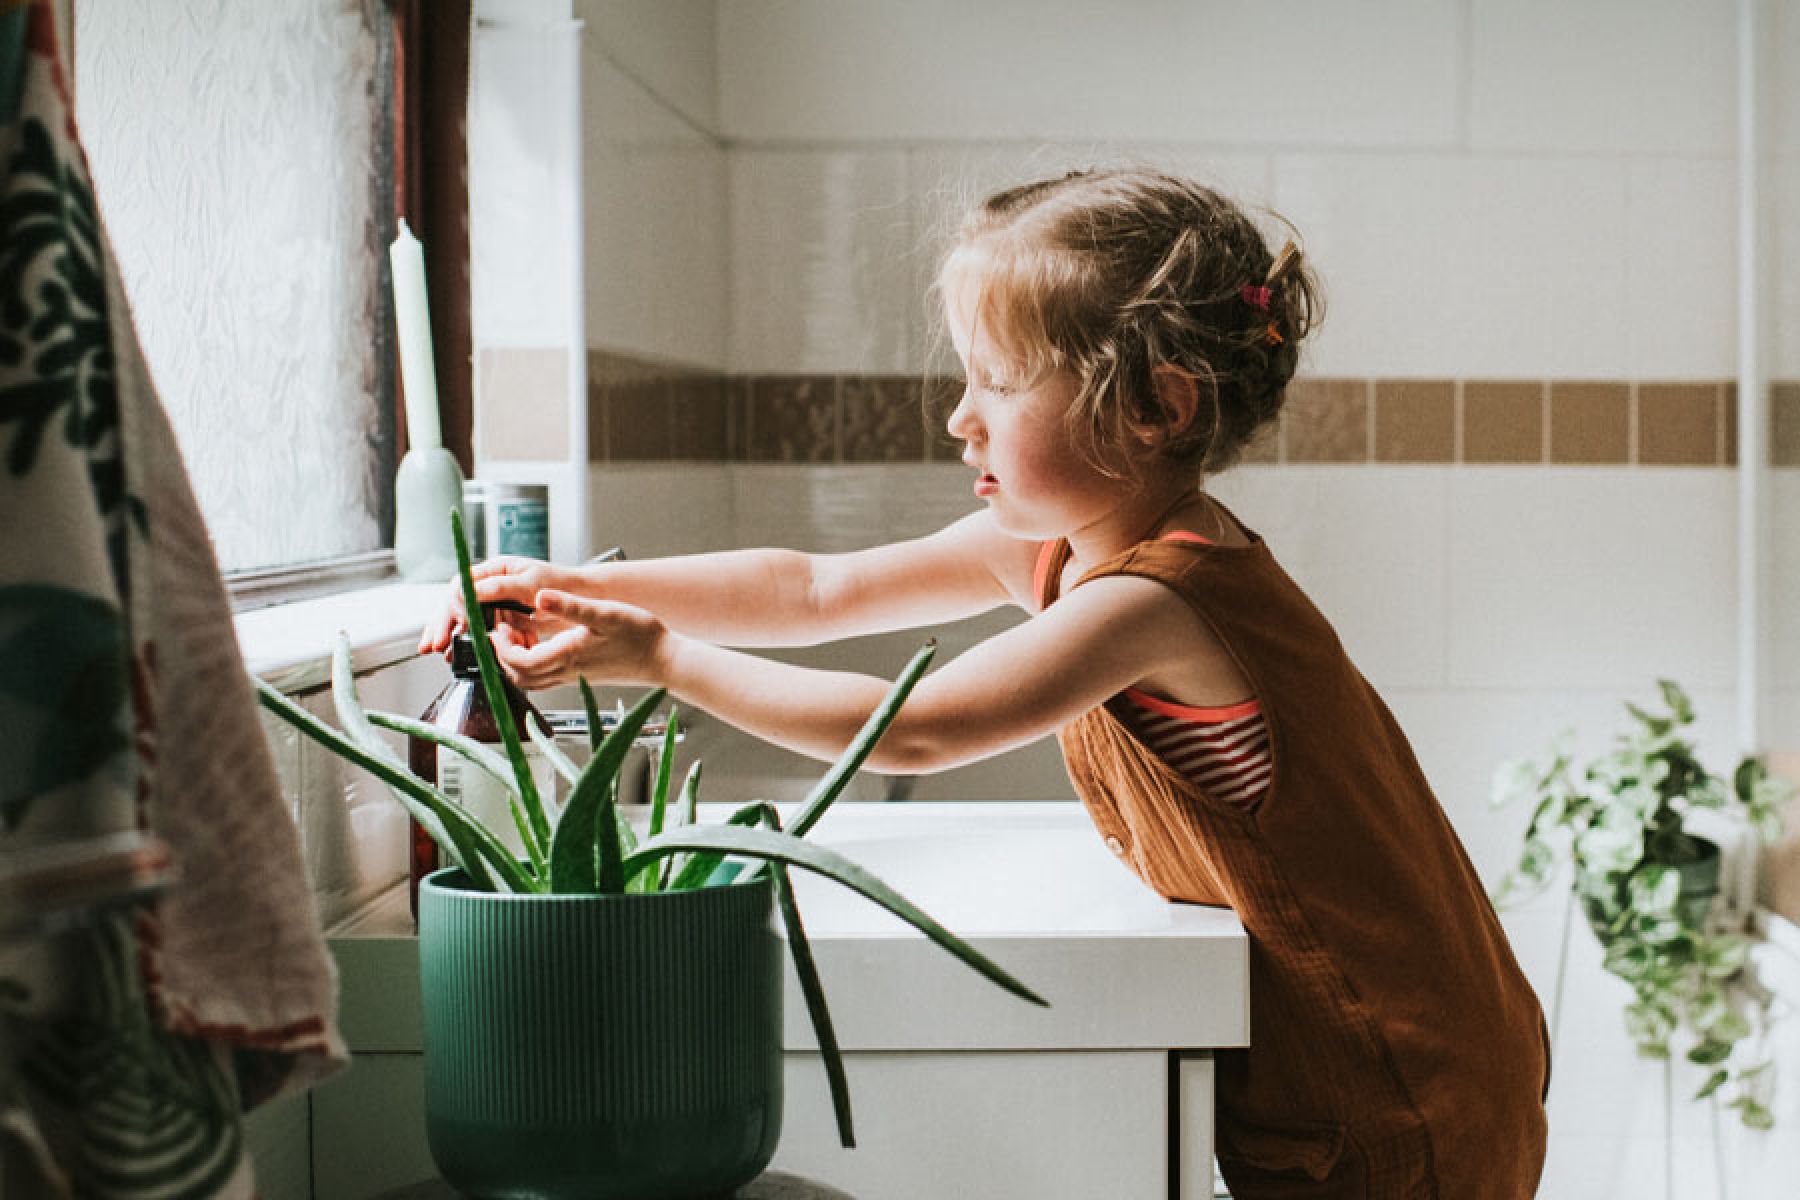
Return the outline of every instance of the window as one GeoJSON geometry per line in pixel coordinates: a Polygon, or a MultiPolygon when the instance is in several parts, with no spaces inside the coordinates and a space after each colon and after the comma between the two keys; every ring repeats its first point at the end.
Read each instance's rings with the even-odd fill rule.
{"type": "MultiPolygon", "coordinates": [[[[397,458],[396,381],[387,258],[405,161],[420,143],[417,127],[397,140],[399,102],[409,93],[400,69],[425,12],[467,25],[468,6],[404,0],[285,0],[280,4],[221,4],[207,0],[77,0],[74,39],[76,111],[97,194],[153,378],[173,424],[223,569],[229,574],[374,557],[392,542],[392,475],[397,458]]],[[[441,391],[457,390],[439,337],[441,391]]],[[[443,308],[466,333],[466,299],[443,308]]],[[[461,139],[461,85],[453,87],[454,135],[461,139]]],[[[457,450],[458,417],[445,411],[446,440],[457,450]]],[[[433,177],[415,166],[413,195],[433,177]]],[[[435,326],[441,281],[432,279],[435,326]]]]}

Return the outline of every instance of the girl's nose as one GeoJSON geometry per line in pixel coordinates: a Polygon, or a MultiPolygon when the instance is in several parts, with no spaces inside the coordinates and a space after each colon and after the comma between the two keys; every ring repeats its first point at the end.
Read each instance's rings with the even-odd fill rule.
{"type": "Polygon", "coordinates": [[[957,404],[950,414],[947,423],[947,430],[953,437],[966,441],[971,440],[976,425],[970,403],[970,389],[965,385],[957,404]]]}

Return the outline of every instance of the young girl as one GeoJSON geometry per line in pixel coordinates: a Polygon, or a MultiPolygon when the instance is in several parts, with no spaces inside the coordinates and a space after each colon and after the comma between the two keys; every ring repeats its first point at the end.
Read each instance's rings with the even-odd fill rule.
{"type": "MultiPolygon", "coordinates": [[[[1099,832],[1149,886],[1170,900],[1231,905],[1250,934],[1252,1028],[1249,1049],[1219,1055],[1218,1158],[1235,1197],[1518,1199],[1533,1194],[1544,1155],[1548,1050],[1538,1003],[1515,962],[1483,889],[1393,718],[1265,543],[1199,487],[1274,419],[1316,309],[1314,283],[1292,242],[1274,257],[1244,213],[1210,189],[1149,171],[1076,173],[995,194],[968,218],[936,281],[968,385],[947,426],[962,443],[982,510],[919,540],[829,556],[766,549],[571,568],[507,557],[476,568],[479,595],[534,605],[533,618],[495,630],[500,660],[518,684],[534,690],[574,679],[652,685],[769,741],[826,760],[839,754],[888,687],[880,678],[794,667],[723,647],[795,645],[948,621],[1010,603],[1032,615],[923,679],[870,759],[873,770],[917,774],[972,762],[1057,732],[1072,781],[1099,832]]],[[[422,650],[442,650],[461,616],[456,606],[423,634],[422,650]]]]}

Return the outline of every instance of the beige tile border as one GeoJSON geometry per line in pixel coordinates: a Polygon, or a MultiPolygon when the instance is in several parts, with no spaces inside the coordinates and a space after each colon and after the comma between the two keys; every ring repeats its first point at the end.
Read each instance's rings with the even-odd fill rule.
{"type": "MultiPolygon", "coordinates": [[[[1656,466],[1731,466],[1736,462],[1735,386],[1728,380],[1616,381],[1301,378],[1292,383],[1280,419],[1245,450],[1241,465],[1304,464],[1656,466]]],[[[741,376],[656,365],[590,352],[590,454],[593,461],[705,461],[827,463],[954,462],[962,448],[943,428],[962,386],[960,380],[911,376],[741,376]]],[[[1800,467],[1800,383],[1783,381],[1771,387],[1769,446],[1774,465],[1800,467]]]]}

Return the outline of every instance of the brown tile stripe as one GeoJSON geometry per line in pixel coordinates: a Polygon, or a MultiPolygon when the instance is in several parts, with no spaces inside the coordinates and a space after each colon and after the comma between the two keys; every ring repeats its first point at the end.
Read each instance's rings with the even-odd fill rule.
{"type": "MultiPolygon", "coordinates": [[[[1491,464],[1729,466],[1736,462],[1735,386],[1728,381],[1660,382],[1304,379],[1292,383],[1281,417],[1245,451],[1242,464],[1491,464]]],[[[829,463],[954,462],[962,448],[943,428],[961,390],[961,380],[910,376],[741,376],[654,365],[595,352],[590,355],[590,460],[829,463]]],[[[1769,444],[1773,464],[1800,467],[1800,382],[1783,381],[1771,387],[1769,444]]]]}
{"type": "Polygon", "coordinates": [[[1543,383],[1468,381],[1462,384],[1461,427],[1461,463],[1540,463],[1547,460],[1548,390],[1543,383]]]}
{"type": "Polygon", "coordinates": [[[1455,461],[1456,445],[1455,383],[1451,381],[1378,381],[1375,386],[1375,460],[1384,463],[1442,463],[1455,461]]]}

